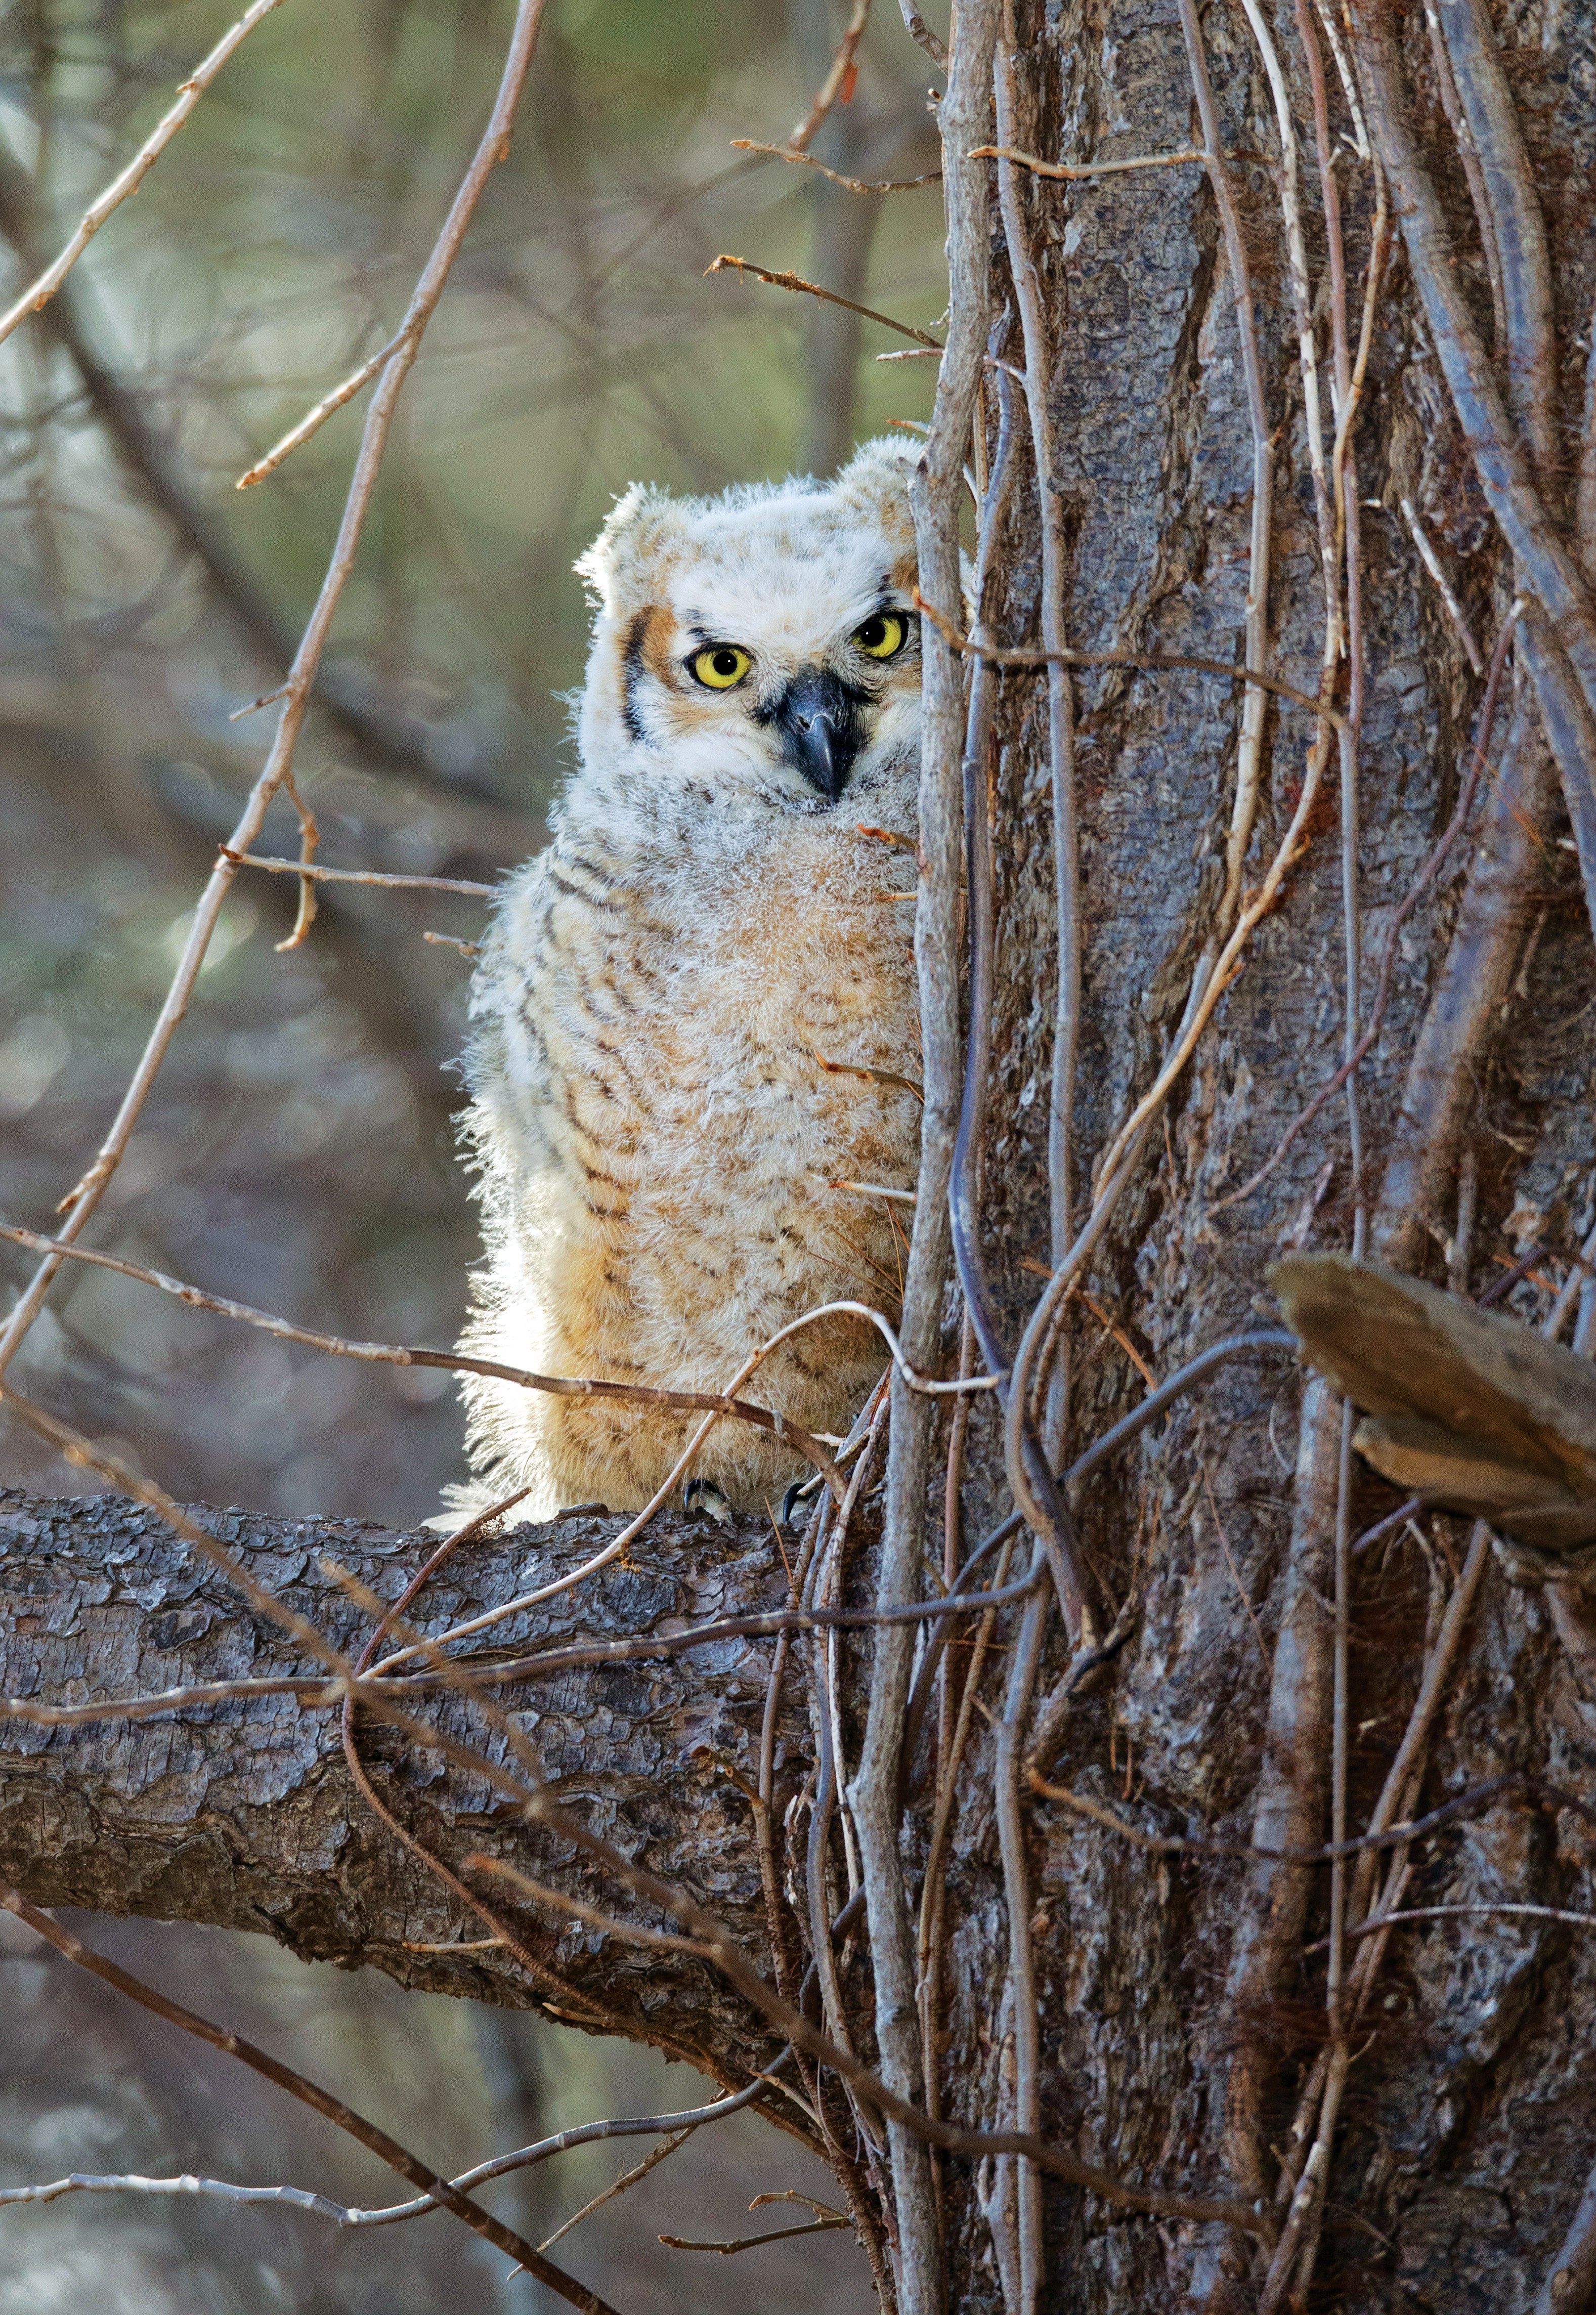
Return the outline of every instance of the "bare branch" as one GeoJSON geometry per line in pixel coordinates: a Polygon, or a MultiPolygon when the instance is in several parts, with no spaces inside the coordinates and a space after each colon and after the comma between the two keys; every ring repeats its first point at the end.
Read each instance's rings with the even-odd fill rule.
{"type": "Polygon", "coordinates": [[[865,182],[845,175],[814,159],[810,154],[786,146],[740,138],[730,140],[733,149],[770,156],[814,170],[824,178],[844,189],[861,194],[886,193],[918,188],[941,180],[942,172],[936,169],[908,180],[865,182]]]}
{"type": "MultiPolygon", "coordinates": [[[[369,412],[330,564],[291,669],[277,733],[226,848],[230,853],[249,853],[274,796],[288,772],[332,617],[350,572],[378,475],[399,395],[489,177],[507,150],[547,0],[520,0],[496,98],[486,129],[415,288],[406,319],[407,342],[389,367],[369,412]]],[[[221,910],[238,870],[226,856],[217,865],[197,905],[183,953],[135,1073],[96,1158],[61,1205],[67,1214],[60,1237],[71,1243],[87,1225],[120,1160],[188,1006],[221,910]]],[[[59,1268],[61,1255],[50,1254],[13,1310],[0,1339],[0,1373],[25,1338],[59,1268]]]]}
{"type": "Polygon", "coordinates": [[[1200,149],[1184,149],[1162,155],[1131,156],[1086,164],[1050,163],[1005,144],[973,147],[969,159],[995,158],[1024,166],[1043,177],[1071,182],[1177,164],[1205,162],[1209,156],[1200,149]]]}
{"type": "Polygon", "coordinates": [[[466,881],[361,870],[344,869],[234,852],[222,846],[220,851],[236,865],[311,878],[318,881],[354,883],[396,889],[422,889],[496,900],[501,897],[501,888],[466,881]]]}
{"type": "Polygon", "coordinates": [[[943,350],[942,343],[929,333],[837,295],[791,272],[768,270],[741,257],[723,253],[705,270],[705,276],[733,269],[745,276],[750,272],[766,284],[796,294],[805,294],[851,311],[915,341],[919,345],[939,352],[943,350]]]}
{"type": "MultiPolygon", "coordinates": [[[[0,1907],[11,1912],[70,1962],[98,1977],[160,2018],[244,2063],[341,2128],[465,2223],[585,2315],[615,2315],[607,2303],[551,2265],[518,2233],[470,2201],[466,2194],[435,2172],[379,2127],[306,2077],[234,2032],[211,2023],[85,1946],[75,1935],[4,1883],[0,1881],[0,1907]]],[[[270,2190],[273,2200],[289,2200],[295,2190],[270,2190]]]]}
{"type": "Polygon", "coordinates": [[[1244,682],[1307,709],[1334,728],[1343,728],[1346,719],[1323,698],[1308,694],[1253,666],[1184,654],[1121,651],[1100,652],[999,647],[973,639],[962,632],[955,622],[927,601],[916,590],[913,601],[955,652],[1001,667],[1029,668],[1054,663],[1068,667],[1122,667],[1156,670],[1184,670],[1206,673],[1244,682]]]}
{"type": "Polygon", "coordinates": [[[252,4],[180,87],[179,97],[122,172],[91,205],[62,251],[0,318],[0,342],[9,336],[29,315],[44,307],[55,294],[93,236],[126,199],[137,192],[147,173],[181,129],[224,66],[256,26],[280,4],[280,0],[253,0],[252,4]]]}
{"type": "Polygon", "coordinates": [[[850,102],[857,73],[855,58],[869,18],[872,0],[856,0],[850,18],[827,74],[805,117],[794,126],[787,141],[787,149],[795,155],[802,155],[838,102],[850,102]]]}
{"type": "Polygon", "coordinates": [[[900,6],[905,26],[910,36],[939,69],[945,69],[949,62],[949,53],[946,46],[934,31],[927,25],[922,15],[911,0],[900,0],[900,6]]]}
{"type": "MultiPolygon", "coordinates": [[[[48,2204],[75,2193],[102,2194],[125,2193],[158,2197],[189,2195],[215,2197],[243,2205],[267,2204],[290,2206],[347,2225],[356,2214],[317,2193],[285,2185],[274,2186],[245,2186],[192,2174],[166,2178],[146,2178],[136,2174],[98,2175],[74,2172],[50,2183],[0,2188],[0,2205],[48,2204]]],[[[418,2208],[435,2209],[440,2206],[427,2196],[418,2208]]]]}

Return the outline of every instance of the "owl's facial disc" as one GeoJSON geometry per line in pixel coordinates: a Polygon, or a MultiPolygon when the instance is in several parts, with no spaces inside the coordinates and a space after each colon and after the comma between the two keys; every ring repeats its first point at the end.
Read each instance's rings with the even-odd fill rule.
{"type": "Polygon", "coordinates": [[[710,598],[694,573],[695,599],[682,605],[659,604],[634,616],[624,651],[623,679],[627,727],[633,739],[655,751],[667,738],[675,767],[723,785],[748,776],[756,793],[768,798],[772,788],[824,810],[914,742],[918,705],[918,621],[883,591],[863,616],[840,589],[832,618],[783,592],[751,606],[740,584],[736,603],[710,598]]]}

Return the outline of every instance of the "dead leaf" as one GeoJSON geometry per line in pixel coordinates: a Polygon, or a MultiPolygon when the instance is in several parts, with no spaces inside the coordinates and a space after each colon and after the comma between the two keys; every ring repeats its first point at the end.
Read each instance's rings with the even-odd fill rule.
{"type": "Polygon", "coordinates": [[[1516,1322],[1388,1269],[1341,1255],[1292,1255],[1274,1264],[1267,1273],[1308,1360],[1366,1415],[1353,1443],[1376,1471],[1431,1505],[1479,1516],[1530,1548],[1523,1570],[1558,1573],[1556,1556],[1596,1539],[1596,1366],[1516,1322]]]}

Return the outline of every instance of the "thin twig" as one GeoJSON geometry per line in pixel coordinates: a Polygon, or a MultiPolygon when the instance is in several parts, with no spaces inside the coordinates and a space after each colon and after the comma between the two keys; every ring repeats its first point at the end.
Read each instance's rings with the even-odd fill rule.
{"type": "MultiPolygon", "coordinates": [[[[834,1061],[824,1057],[816,1049],[811,1055],[818,1067],[827,1074],[849,1076],[869,1082],[887,1085],[909,1093],[924,1104],[924,1087],[914,1080],[897,1073],[876,1068],[834,1061]]],[[[909,895],[893,897],[915,897],[909,895]]]]}
{"type": "Polygon", "coordinates": [[[854,179],[821,164],[806,152],[794,150],[787,146],[740,138],[730,140],[734,149],[777,158],[812,169],[829,181],[845,189],[861,194],[888,193],[941,182],[942,171],[935,170],[908,180],[871,182],[854,179]]]}
{"type": "Polygon", "coordinates": [[[1438,590],[1476,676],[1483,674],[1485,664],[1469,623],[1459,599],[1445,573],[1411,499],[1405,496],[1400,501],[1402,512],[1421,558],[1438,590]]]}
{"type": "MultiPolygon", "coordinates": [[[[230,853],[248,854],[291,764],[328,633],[354,560],[381,466],[398,399],[488,180],[507,152],[522,92],[532,63],[546,0],[519,0],[491,117],[412,296],[405,324],[411,334],[386,370],[368,417],[332,555],[317,600],[294,659],[275,738],[226,847],[230,853]]],[[[59,1237],[69,1244],[86,1228],[120,1163],[191,998],[224,903],[238,871],[226,856],[215,866],[197,905],[178,966],[115,1118],[91,1166],[60,1205],[66,1215],[59,1237]]],[[[4,1370],[31,1328],[61,1264],[60,1252],[50,1253],[14,1306],[0,1337],[0,1373],[4,1370]]]]}
{"type": "MultiPolygon", "coordinates": [[[[484,1903],[452,1869],[403,1823],[377,1792],[359,1753],[356,1716],[357,1698],[351,1684],[342,1701],[341,1744],[351,1779],[368,1806],[406,1850],[457,1898],[474,1911],[492,1933],[491,1941],[507,1949],[541,1993],[557,1995],[572,2013],[618,2032],[623,2022],[610,2008],[590,1998],[528,1947],[509,1923],[484,1903]]],[[[407,1583],[395,1601],[377,1619],[354,1667],[357,1681],[368,1672],[386,1631],[407,1611],[426,1585],[463,1545],[476,1539],[524,1500],[531,1489],[525,1488],[486,1507],[438,1546],[407,1583]]]]}
{"type": "Polygon", "coordinates": [[[852,13],[827,74],[804,118],[795,125],[789,137],[786,150],[794,156],[802,156],[837,102],[849,102],[857,75],[855,58],[869,18],[872,0],[855,0],[852,13]]]}
{"type": "Polygon", "coordinates": [[[438,2174],[377,2125],[313,2081],[231,2030],[216,2026],[85,1946],[71,1930],[35,1906],[7,1884],[0,1880],[0,1903],[64,1956],[163,2019],[241,2062],[338,2126],[482,2236],[563,2300],[590,2315],[615,2315],[605,2301],[554,2267],[519,2234],[474,2204],[448,2179],[438,2174]]]}
{"type": "Polygon", "coordinates": [[[324,1353],[364,1362],[474,1373],[556,1396],[607,1398],[690,1411],[711,1410],[760,1427],[806,1457],[841,1496],[844,1483],[821,1442],[778,1413],[754,1407],[729,1394],[670,1390],[600,1379],[547,1377],[458,1353],[356,1341],[308,1328],[202,1290],[120,1257],[0,1222],[0,1239],[106,1269],[154,1287],[193,1308],[201,1308],[324,1353]]]}
{"type": "Polygon", "coordinates": [[[1067,667],[1119,667],[1153,670],[1185,670],[1210,674],[1252,686],[1308,710],[1333,727],[1340,729],[1346,721],[1329,703],[1272,677],[1255,666],[1191,655],[1119,650],[1099,652],[998,647],[973,639],[915,590],[914,604],[933,625],[953,652],[1002,667],[1029,668],[1053,663],[1067,667]]]}
{"type": "MultiPolygon", "coordinates": [[[[1430,1906],[1378,1914],[1343,1932],[1349,1940],[1377,1934],[1397,1925],[1450,1918],[1524,1917],[1577,1926],[1596,1928],[1596,1914],[1530,1903],[1492,1902],[1430,1906]]],[[[1327,1939],[1303,1947],[1304,1957],[1324,1951],[1327,1939]]]]}
{"type": "Polygon", "coordinates": [[[1204,162],[1208,156],[1200,149],[1184,149],[1162,155],[1135,156],[1080,164],[1051,164],[1011,146],[1002,144],[975,147],[969,155],[970,159],[994,158],[1026,167],[1042,177],[1068,181],[1090,179],[1113,173],[1147,170],[1167,165],[1204,162]]]}
{"type": "Polygon", "coordinates": [[[696,2240],[662,2233],[656,2238],[661,2244],[681,2250],[714,2252],[727,2256],[771,2242],[850,2227],[852,2219],[838,2216],[737,2240],[696,2240]]]}
{"type": "Polygon", "coordinates": [[[695,2133],[689,2127],[664,2140],[639,2162],[623,2173],[607,2186],[593,2196],[538,2246],[540,2250],[545,2252],[599,2207],[623,2194],[682,2146],[695,2133]]]}
{"type": "MultiPolygon", "coordinates": [[[[1008,1606],[1030,1595],[1038,1579],[1030,1574],[987,1592],[962,1590],[945,1597],[888,1607],[807,1607],[724,1619],[682,1632],[634,1636],[493,1661],[492,1657],[461,1659],[483,1682],[495,1687],[517,1684],[588,1666],[668,1658],[730,1639],[791,1636],[798,1632],[931,1622],[1008,1606]]],[[[418,1695],[440,1685],[439,1675],[426,1672],[397,1677],[379,1665],[368,1675],[349,1681],[291,1674],[202,1682],[151,1693],[72,1705],[46,1704],[29,1698],[0,1698],[0,1717],[44,1727],[85,1725],[102,1720],[139,1720],[226,1702],[291,1696],[305,1709],[339,1708],[350,1694],[359,1702],[418,1695]]],[[[386,1662],[396,1665],[418,1654],[419,1644],[398,1651],[386,1662]]],[[[464,1626],[439,1636],[433,1645],[462,1636],[464,1626]]],[[[112,1482],[120,1486],[129,1475],[119,1463],[112,1482]]],[[[7,1390],[5,1398],[15,1406],[17,1395],[7,1390]]]]}
{"type": "Polygon", "coordinates": [[[314,436],[336,412],[346,405],[406,344],[410,333],[403,328],[318,403],[258,461],[235,480],[235,488],[242,492],[259,483],[277,469],[294,450],[314,436]]]}
{"type": "Polygon", "coordinates": [[[1467,824],[1485,767],[1493,731],[1501,679],[1521,608],[1516,601],[1497,634],[1472,759],[1451,820],[1392,918],[1382,958],[1375,1000],[1366,1027],[1344,1061],[1289,1126],[1265,1163],[1241,1186],[1213,1204],[1209,1212],[1216,1213],[1251,1196],[1281,1160],[1298,1137],[1348,1080],[1352,1071],[1372,1048],[1382,1027],[1400,945],[1401,930],[1434,882],[1467,824]]]}
{"type": "MultiPolygon", "coordinates": [[[[1113,1810],[1085,1795],[1050,1784],[1033,1770],[1029,1779],[1034,1791],[1104,1826],[1146,1853],[1166,1855],[1189,1853],[1255,1861],[1318,1865],[1372,1856],[1406,1845],[1461,1819],[1474,1815],[1498,1800],[1518,1792],[1541,1803],[1573,1807],[1596,1823],[1596,1814],[1574,1796],[1526,1771],[1511,1771],[1476,1785],[1419,1819],[1385,1824],[1361,1836],[1311,1848],[1271,1847],[1201,1836],[1150,1834],[1130,1824],[1113,1810]]],[[[1457,1622],[1464,1620],[1472,1600],[1472,1591],[1457,1622]]],[[[1459,1606],[1459,1593],[1454,1593],[1451,1609],[1459,1606]]],[[[1399,1761],[1405,1778],[1408,1763],[1399,1761]]],[[[1450,1654],[1441,1667],[1450,1669],[1450,1654]]]]}
{"type": "Polygon", "coordinates": [[[805,294],[851,311],[889,328],[927,348],[942,352],[942,342],[925,332],[873,310],[804,279],[793,272],[768,270],[735,254],[721,253],[705,271],[705,276],[733,269],[744,275],[750,273],[766,284],[796,294],[805,294]]]}
{"type": "Polygon", "coordinates": [[[428,890],[495,900],[501,898],[501,888],[462,880],[339,868],[235,852],[225,846],[218,848],[235,865],[313,878],[317,881],[362,883],[387,888],[428,890]]]}
{"type": "Polygon", "coordinates": [[[89,207],[64,249],[0,318],[0,342],[9,336],[31,313],[40,310],[50,300],[93,236],[124,200],[137,191],[146,175],[182,126],[226,63],[257,25],[280,4],[280,0],[256,0],[181,85],[178,98],[122,172],[89,207]]]}

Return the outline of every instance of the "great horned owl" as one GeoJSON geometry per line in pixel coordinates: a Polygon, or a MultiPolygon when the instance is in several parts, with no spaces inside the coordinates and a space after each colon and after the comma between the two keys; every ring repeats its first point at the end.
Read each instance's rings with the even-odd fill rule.
{"type": "MultiPolygon", "coordinates": [[[[723,1390],[749,1353],[806,1308],[851,1297],[896,1316],[904,1237],[889,1203],[837,1183],[909,1185],[920,1140],[912,945],[921,660],[905,446],[869,443],[831,483],[795,481],[688,501],[634,486],[579,566],[598,605],[576,732],[580,766],[552,819],[552,843],[507,883],[472,986],[468,1131],[480,1176],[487,1255],[463,1349],[541,1372],[723,1390]]],[[[474,1494],[531,1485],[538,1511],[597,1497],[616,1511],[641,1507],[665,1478],[699,1418],[467,1379],[474,1494]]],[[[869,1322],[834,1317],[803,1331],[766,1363],[748,1394],[813,1432],[844,1429],[883,1362],[869,1322]]],[[[698,1468],[735,1506],[755,1510],[807,1468],[767,1434],[729,1419],[714,1426],[698,1468]]]]}

